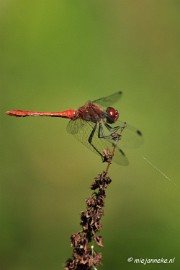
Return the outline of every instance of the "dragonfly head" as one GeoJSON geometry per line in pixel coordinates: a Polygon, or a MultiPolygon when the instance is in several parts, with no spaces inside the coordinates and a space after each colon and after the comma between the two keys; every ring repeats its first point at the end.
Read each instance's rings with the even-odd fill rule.
{"type": "Polygon", "coordinates": [[[107,123],[112,124],[116,122],[119,117],[119,114],[117,110],[112,107],[108,107],[106,110],[106,117],[107,123]]]}

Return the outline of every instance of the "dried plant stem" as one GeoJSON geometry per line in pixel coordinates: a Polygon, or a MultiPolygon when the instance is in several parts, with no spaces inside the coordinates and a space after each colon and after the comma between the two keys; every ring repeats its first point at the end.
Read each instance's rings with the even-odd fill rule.
{"type": "Polygon", "coordinates": [[[68,259],[65,266],[64,270],[97,270],[96,266],[99,266],[102,262],[102,254],[94,252],[94,247],[91,242],[94,241],[99,247],[103,247],[102,236],[98,235],[98,232],[102,229],[101,220],[104,213],[103,209],[104,205],[106,196],[106,189],[112,180],[107,176],[115,151],[117,145],[121,137],[122,131],[124,130],[125,126],[121,128],[120,133],[112,133],[111,135],[114,140],[113,147],[111,152],[107,149],[104,150],[105,159],[108,163],[105,171],[97,176],[91,186],[92,194],[86,201],[86,211],[81,211],[81,218],[80,225],[82,226],[82,230],[78,232],[71,235],[71,246],[73,247],[73,251],[72,258],[68,259]]]}

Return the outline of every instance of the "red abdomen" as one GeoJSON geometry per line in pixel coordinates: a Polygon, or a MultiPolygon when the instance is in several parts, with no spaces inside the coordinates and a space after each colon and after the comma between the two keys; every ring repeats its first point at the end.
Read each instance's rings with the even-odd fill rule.
{"type": "Polygon", "coordinates": [[[68,110],[61,112],[36,112],[32,111],[16,110],[10,110],[12,111],[8,111],[5,113],[11,116],[21,117],[34,116],[44,116],[57,117],[73,119],[75,118],[76,114],[77,111],[75,110],[68,110]]]}

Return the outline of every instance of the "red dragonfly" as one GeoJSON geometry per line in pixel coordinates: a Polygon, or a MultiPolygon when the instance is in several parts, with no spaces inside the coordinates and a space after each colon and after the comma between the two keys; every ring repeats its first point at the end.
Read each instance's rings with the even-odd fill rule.
{"type": "Polygon", "coordinates": [[[121,165],[128,165],[128,160],[124,152],[119,145],[126,147],[137,147],[141,145],[143,141],[142,135],[141,131],[131,126],[126,124],[118,119],[119,115],[118,111],[114,108],[109,106],[121,98],[123,92],[119,91],[111,95],[92,101],[87,102],[85,105],[80,107],[76,110],[70,109],[65,111],[59,112],[37,112],[21,110],[15,110],[7,111],[6,114],[13,116],[19,117],[36,116],[45,116],[66,118],[70,119],[67,128],[68,133],[72,134],[81,142],[88,148],[97,154],[100,155],[103,161],[107,161],[104,153],[106,149],[111,149],[114,144],[115,139],[114,135],[121,131],[125,127],[119,144],[116,148],[115,155],[113,161],[121,165]]]}

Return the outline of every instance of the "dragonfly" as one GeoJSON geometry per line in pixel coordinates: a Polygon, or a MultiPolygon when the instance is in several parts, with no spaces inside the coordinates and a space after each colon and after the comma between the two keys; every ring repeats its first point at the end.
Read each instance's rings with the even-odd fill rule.
{"type": "Polygon", "coordinates": [[[67,126],[67,132],[73,135],[76,139],[82,143],[89,149],[100,156],[103,162],[107,161],[107,152],[115,146],[115,140],[117,140],[117,134],[122,134],[119,141],[116,145],[116,150],[113,159],[117,164],[125,166],[129,164],[128,158],[127,158],[125,153],[121,148],[126,147],[132,148],[139,147],[143,143],[143,139],[142,132],[138,129],[120,120],[119,119],[119,114],[118,110],[113,107],[111,107],[115,102],[119,101],[122,96],[122,90],[108,96],[97,99],[93,101],[89,101],[84,105],[76,109],[69,109],[64,111],[58,112],[42,112],[22,110],[10,110],[5,113],[11,116],[21,117],[36,116],[44,116],[66,118],[70,120],[67,126]]]}

